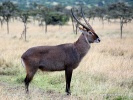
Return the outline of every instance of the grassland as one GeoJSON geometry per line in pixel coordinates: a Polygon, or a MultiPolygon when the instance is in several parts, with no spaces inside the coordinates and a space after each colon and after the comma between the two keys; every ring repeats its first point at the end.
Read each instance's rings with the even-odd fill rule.
{"type": "Polygon", "coordinates": [[[34,46],[45,45],[57,45],[59,44],[73,42],[77,40],[80,34],[77,35],[73,34],[71,23],[69,23],[60,29],[59,26],[48,26],[48,33],[44,33],[44,29],[38,26],[37,22],[33,24],[32,23],[28,23],[27,42],[19,39],[23,29],[23,24],[17,21],[11,22],[10,25],[10,34],[6,34],[6,26],[4,25],[0,30],[0,92],[1,92],[0,96],[0,100],[49,100],[53,99],[58,100],[100,100],[133,100],[133,29],[133,23],[130,23],[124,26],[123,35],[123,39],[120,39],[119,23],[110,23],[105,22],[104,28],[99,20],[95,20],[90,22],[97,33],[101,39],[100,43],[91,45],[91,49],[82,61],[77,69],[75,69],[73,74],[71,86],[72,94],[71,96],[66,96],[64,90],[65,92],[65,79],[64,72],[44,72],[38,71],[30,85],[30,94],[28,95],[25,94],[23,80],[25,77],[25,68],[21,66],[20,58],[23,53],[29,48],[34,46]]]}

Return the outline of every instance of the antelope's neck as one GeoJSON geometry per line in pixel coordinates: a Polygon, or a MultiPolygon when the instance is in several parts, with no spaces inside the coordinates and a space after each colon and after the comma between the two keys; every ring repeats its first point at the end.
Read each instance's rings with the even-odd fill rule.
{"type": "Polygon", "coordinates": [[[85,56],[88,51],[90,47],[90,44],[87,43],[85,38],[83,34],[82,33],[78,40],[74,43],[74,45],[78,52],[81,58],[85,56]]]}

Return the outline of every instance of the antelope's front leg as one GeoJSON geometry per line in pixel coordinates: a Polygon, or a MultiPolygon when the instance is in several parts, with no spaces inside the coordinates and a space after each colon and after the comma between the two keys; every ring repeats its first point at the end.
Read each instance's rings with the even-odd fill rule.
{"type": "Polygon", "coordinates": [[[71,95],[70,86],[71,80],[73,69],[69,68],[66,68],[65,72],[66,84],[66,91],[67,95],[71,95]]]}

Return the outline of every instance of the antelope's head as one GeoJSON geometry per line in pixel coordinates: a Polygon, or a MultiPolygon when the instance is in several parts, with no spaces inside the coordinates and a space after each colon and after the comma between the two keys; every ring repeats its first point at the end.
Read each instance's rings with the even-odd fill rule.
{"type": "Polygon", "coordinates": [[[82,17],[84,20],[86,24],[85,26],[83,23],[80,22],[77,18],[73,12],[73,9],[71,9],[71,12],[73,17],[79,25],[80,24],[83,28],[79,27],[79,30],[82,32],[83,35],[85,36],[85,38],[88,43],[99,43],[100,42],[100,39],[93,29],[90,24],[88,23],[88,21],[85,19],[85,17],[81,7],[81,13],[82,13],[82,17]],[[87,26],[86,25],[87,25],[87,26]]]}

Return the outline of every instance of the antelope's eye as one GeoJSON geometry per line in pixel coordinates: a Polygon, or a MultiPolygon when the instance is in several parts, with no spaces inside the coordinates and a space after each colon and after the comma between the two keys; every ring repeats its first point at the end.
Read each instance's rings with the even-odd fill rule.
{"type": "Polygon", "coordinates": [[[90,30],[89,33],[89,34],[93,34],[90,30]]]}

